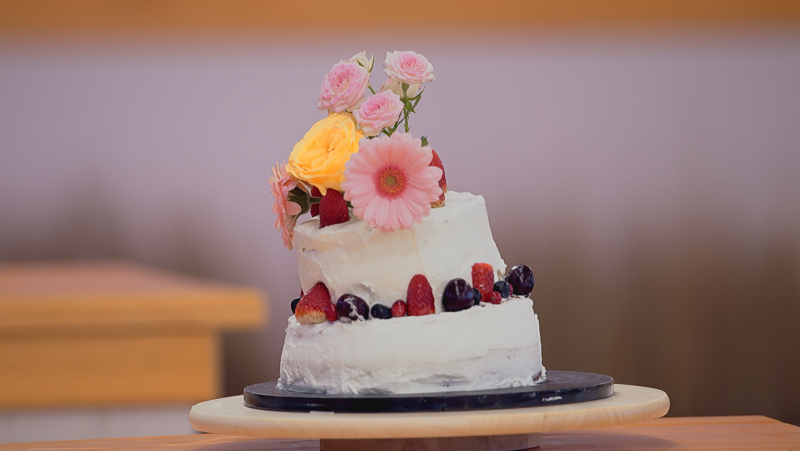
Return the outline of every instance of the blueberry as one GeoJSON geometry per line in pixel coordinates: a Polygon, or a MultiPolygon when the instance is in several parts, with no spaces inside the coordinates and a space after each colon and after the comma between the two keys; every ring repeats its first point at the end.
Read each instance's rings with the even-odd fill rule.
{"type": "Polygon", "coordinates": [[[506,281],[510,284],[513,289],[513,294],[520,296],[527,296],[532,292],[534,285],[534,276],[531,268],[524,265],[517,265],[512,268],[506,276],[506,281]]]}
{"type": "Polygon", "coordinates": [[[474,296],[474,305],[479,305],[479,304],[481,301],[481,295],[480,291],[476,288],[473,288],[474,296]]]}
{"type": "Polygon", "coordinates": [[[369,320],[369,307],[365,301],[359,297],[351,294],[344,294],[337,300],[336,307],[336,312],[339,319],[344,321],[369,320]]]}
{"type": "Polygon", "coordinates": [[[444,310],[449,312],[464,310],[476,305],[474,303],[475,294],[472,287],[463,279],[459,278],[449,281],[443,292],[442,299],[444,310]]]}
{"type": "Polygon", "coordinates": [[[382,319],[388,319],[392,318],[392,313],[390,308],[384,305],[380,304],[374,304],[371,309],[370,313],[373,318],[382,319]]]}
{"type": "Polygon", "coordinates": [[[297,297],[291,301],[291,309],[293,314],[294,314],[298,303],[300,301],[301,297],[297,297]]]}
{"type": "Polygon", "coordinates": [[[493,286],[493,290],[500,293],[502,298],[508,298],[511,293],[511,288],[508,282],[501,280],[502,281],[495,282],[493,286]]]}

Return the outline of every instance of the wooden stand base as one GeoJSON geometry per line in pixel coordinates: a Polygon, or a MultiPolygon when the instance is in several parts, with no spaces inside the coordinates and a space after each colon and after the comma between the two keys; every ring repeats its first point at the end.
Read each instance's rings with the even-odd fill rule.
{"type": "Polygon", "coordinates": [[[611,426],[643,421],[663,416],[669,410],[669,399],[663,391],[649,388],[616,384],[614,395],[608,398],[578,403],[535,407],[501,409],[434,412],[375,413],[291,412],[263,410],[245,407],[243,396],[211,400],[193,406],[189,415],[190,424],[199,431],[228,435],[270,438],[308,438],[321,439],[321,448],[326,451],[505,451],[530,449],[538,446],[539,433],[611,426]]]}
{"type": "Polygon", "coordinates": [[[526,434],[487,436],[462,437],[418,438],[396,439],[321,439],[320,444],[321,451],[519,451],[539,447],[540,433],[526,434]]]}

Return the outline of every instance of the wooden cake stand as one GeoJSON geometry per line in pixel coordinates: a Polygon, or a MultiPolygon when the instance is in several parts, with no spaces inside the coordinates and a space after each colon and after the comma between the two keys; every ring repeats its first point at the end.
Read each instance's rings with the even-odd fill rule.
{"type": "Polygon", "coordinates": [[[644,387],[616,384],[613,395],[608,398],[570,404],[488,410],[471,410],[436,412],[370,413],[289,412],[254,409],[245,406],[243,396],[236,396],[203,402],[192,407],[189,417],[192,427],[203,432],[269,438],[319,438],[321,449],[327,451],[456,451],[506,451],[527,449],[539,446],[539,433],[612,426],[643,421],[660,417],[666,414],[669,408],[669,398],[663,391],[644,387]]]}

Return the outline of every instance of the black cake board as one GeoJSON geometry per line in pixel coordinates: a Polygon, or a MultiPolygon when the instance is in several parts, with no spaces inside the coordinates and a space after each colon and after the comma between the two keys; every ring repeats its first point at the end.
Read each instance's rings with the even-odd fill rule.
{"type": "Polygon", "coordinates": [[[490,390],[393,395],[382,394],[374,395],[333,395],[295,392],[278,388],[276,381],[262,383],[249,386],[244,389],[244,406],[256,409],[290,412],[380,413],[401,412],[425,412],[505,409],[559,405],[591,401],[611,397],[614,393],[614,379],[609,376],[591,373],[563,371],[547,371],[545,381],[532,386],[490,390]]]}

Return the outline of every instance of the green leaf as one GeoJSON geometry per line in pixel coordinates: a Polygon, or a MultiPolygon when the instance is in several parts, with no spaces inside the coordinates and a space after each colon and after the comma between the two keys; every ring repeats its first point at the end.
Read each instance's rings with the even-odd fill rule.
{"type": "Polygon", "coordinates": [[[421,143],[423,147],[428,146],[428,141],[427,137],[423,135],[421,138],[421,143]]]}

